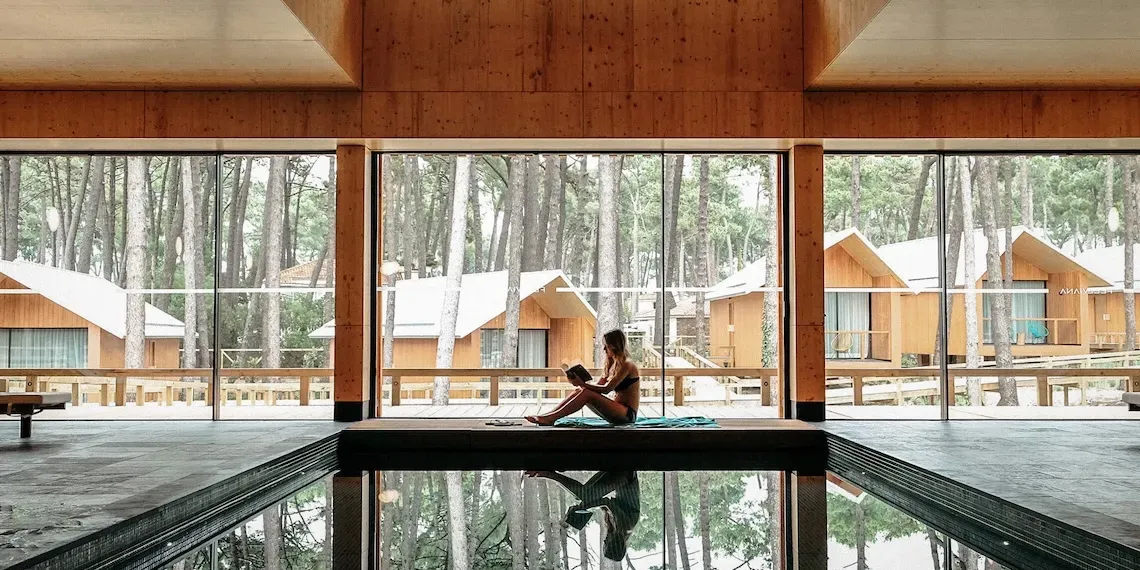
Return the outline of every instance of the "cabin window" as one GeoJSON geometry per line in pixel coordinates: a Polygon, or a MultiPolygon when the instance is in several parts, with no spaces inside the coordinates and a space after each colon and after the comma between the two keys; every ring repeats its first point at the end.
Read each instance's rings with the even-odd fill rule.
{"type": "MultiPolygon", "coordinates": [[[[1011,340],[1013,344],[1046,344],[1050,331],[1050,323],[1046,319],[1046,292],[1018,292],[1018,290],[1044,290],[1048,287],[1045,281],[1035,280],[1016,280],[1012,282],[1013,294],[1009,295],[1012,300],[1012,333],[1011,340]]],[[[992,343],[991,293],[983,296],[984,343],[992,343]]]]}
{"type": "MultiPolygon", "coordinates": [[[[517,368],[547,368],[547,329],[519,329],[519,338],[517,368]]],[[[481,334],[481,366],[485,368],[502,368],[503,344],[505,333],[504,329],[482,329],[481,334]]]]}
{"type": "Polygon", "coordinates": [[[825,326],[827,359],[864,359],[869,354],[870,308],[871,293],[851,292],[827,292],[825,296],[825,326]]]}
{"type": "Polygon", "coordinates": [[[0,329],[0,367],[8,368],[87,368],[87,329],[0,329]]]}

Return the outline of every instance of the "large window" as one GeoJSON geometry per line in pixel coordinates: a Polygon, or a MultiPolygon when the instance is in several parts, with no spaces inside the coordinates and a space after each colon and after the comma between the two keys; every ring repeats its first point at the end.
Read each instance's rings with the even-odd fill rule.
{"type": "Polygon", "coordinates": [[[332,338],[310,335],[332,319],[333,199],[332,157],[327,155],[243,156],[147,154],[67,155],[25,154],[0,157],[0,367],[33,372],[24,376],[0,374],[0,389],[23,389],[29,376],[37,378],[39,390],[70,392],[73,401],[67,410],[45,412],[45,417],[84,418],[211,418],[216,405],[225,417],[330,417],[331,386],[328,370],[332,338]],[[68,375],[52,370],[61,368],[82,370],[68,375]],[[127,370],[127,374],[105,375],[107,370],[127,370]]]}
{"type": "Polygon", "coordinates": [[[830,417],[1027,418],[1126,418],[1121,392],[1140,387],[1129,385],[1138,360],[1134,304],[1135,259],[1133,249],[1138,236],[1137,157],[1129,155],[1037,155],[949,154],[941,155],[828,155],[825,167],[827,325],[829,329],[828,401],[830,417]],[[870,292],[869,320],[841,307],[844,293],[870,292]],[[859,348],[855,359],[839,350],[859,348]],[[858,346],[857,335],[867,339],[869,347],[858,346]],[[864,333],[852,330],[870,322],[864,333]]]}
{"type": "Polygon", "coordinates": [[[574,388],[561,377],[560,364],[578,361],[600,373],[605,360],[601,337],[615,328],[625,332],[630,356],[641,368],[641,415],[777,415],[780,322],[779,219],[779,161],[772,155],[572,154],[382,154],[381,249],[377,319],[379,365],[385,370],[381,386],[386,416],[419,415],[423,406],[450,406],[438,415],[500,414],[499,405],[530,413],[549,410],[574,388]],[[546,377],[486,376],[481,368],[546,368],[546,377]],[[448,376],[414,376],[401,370],[435,368],[448,376]],[[527,390],[512,389],[511,382],[525,382],[527,390]]]}

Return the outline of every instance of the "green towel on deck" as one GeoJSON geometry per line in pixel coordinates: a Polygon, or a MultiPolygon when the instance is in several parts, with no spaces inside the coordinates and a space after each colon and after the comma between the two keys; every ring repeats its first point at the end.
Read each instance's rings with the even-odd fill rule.
{"type": "Polygon", "coordinates": [[[623,428],[668,428],[701,427],[719,427],[713,419],[705,417],[649,418],[640,418],[633,424],[614,425],[602,418],[588,417],[567,417],[556,420],[554,427],[602,428],[612,427],[623,428]]]}

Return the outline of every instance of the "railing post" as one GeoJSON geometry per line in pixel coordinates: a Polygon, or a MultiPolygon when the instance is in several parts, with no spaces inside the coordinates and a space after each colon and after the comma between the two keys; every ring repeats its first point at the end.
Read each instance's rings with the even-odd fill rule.
{"type": "Polygon", "coordinates": [[[400,401],[401,397],[400,392],[401,380],[401,376],[392,376],[391,393],[391,405],[396,406],[400,405],[400,401]]]}
{"type": "Polygon", "coordinates": [[[674,406],[681,407],[679,406],[684,406],[684,376],[674,376],[674,406]]]}
{"type": "Polygon", "coordinates": [[[167,385],[165,391],[165,402],[164,402],[166,406],[172,406],[174,398],[174,390],[173,385],[167,385]]]}
{"type": "Polygon", "coordinates": [[[136,406],[143,406],[145,403],[145,385],[141,382],[143,382],[140,378],[140,384],[136,388],[136,406]]]}
{"type": "Polygon", "coordinates": [[[301,406],[307,406],[310,404],[311,376],[303,375],[299,377],[299,402],[301,406]]]}
{"type": "Polygon", "coordinates": [[[858,405],[863,405],[863,377],[860,375],[852,375],[853,395],[853,405],[860,406],[858,405]]]}
{"type": "Polygon", "coordinates": [[[82,403],[81,401],[82,397],[81,392],[81,385],[79,381],[74,381],[72,384],[72,406],[78,406],[82,403]]]}
{"type": "Polygon", "coordinates": [[[126,376],[115,376],[115,404],[118,408],[126,405],[126,376]]]}
{"type": "Polygon", "coordinates": [[[761,393],[761,400],[762,406],[770,406],[772,403],[771,385],[772,377],[768,376],[762,378],[761,393]]]}
{"type": "Polygon", "coordinates": [[[25,392],[36,392],[38,387],[38,376],[27,376],[25,386],[25,392]]]}
{"type": "Polygon", "coordinates": [[[104,382],[100,387],[100,405],[105,407],[110,405],[110,397],[109,393],[110,389],[110,383],[104,382]]]}
{"type": "Polygon", "coordinates": [[[1048,375],[1040,374],[1036,376],[1036,384],[1037,390],[1038,406],[1052,406],[1052,399],[1051,390],[1048,383],[1048,375]]]}
{"type": "Polygon", "coordinates": [[[498,406],[500,398],[499,390],[500,382],[500,376],[491,376],[490,380],[489,397],[491,406],[498,406]]]}

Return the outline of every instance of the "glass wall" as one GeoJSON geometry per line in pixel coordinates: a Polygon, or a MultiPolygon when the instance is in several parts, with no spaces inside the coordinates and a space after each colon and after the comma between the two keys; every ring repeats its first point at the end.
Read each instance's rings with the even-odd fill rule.
{"type": "Polygon", "coordinates": [[[332,408],[281,410],[282,404],[329,404],[328,341],[308,336],[331,318],[333,193],[330,156],[224,157],[214,155],[0,155],[0,367],[0,389],[71,392],[72,401],[66,410],[47,411],[43,417],[80,418],[212,418],[216,392],[223,409],[245,404],[251,412],[222,414],[227,417],[329,417],[332,408]],[[235,368],[278,369],[272,375],[235,368]],[[221,386],[213,386],[217,367],[223,369],[221,386]],[[310,397],[301,398],[301,383],[311,388],[310,397]]]}
{"type": "MultiPolygon", "coordinates": [[[[604,373],[603,335],[618,328],[624,332],[630,357],[641,368],[634,406],[642,416],[681,415],[776,415],[773,395],[779,324],[778,293],[765,302],[767,291],[777,291],[776,220],[777,168],[774,156],[530,154],[433,155],[387,154],[382,156],[381,243],[377,306],[378,362],[384,369],[381,391],[387,417],[411,415],[518,416],[548,412],[575,391],[559,367],[580,362],[596,376],[604,373]],[[423,376],[424,368],[447,370],[448,376],[423,376]],[[766,328],[762,316],[775,310],[766,328]]],[[[589,408],[573,415],[594,415],[589,408]]]]}
{"type": "Polygon", "coordinates": [[[1129,155],[1039,155],[949,154],[924,156],[829,155],[826,160],[825,186],[826,260],[829,417],[1006,419],[1010,418],[1127,418],[1121,394],[1128,389],[1137,360],[1132,286],[1136,233],[1136,157],[1129,155]],[[842,293],[854,291],[870,293],[869,321],[863,314],[863,305],[843,307],[842,293]],[[898,291],[875,300],[886,280],[898,291]],[[946,410],[939,414],[940,394],[946,394],[946,410]],[[859,244],[862,254],[854,254],[849,244],[859,244]],[[876,277],[874,266],[892,278],[876,277]],[[853,330],[870,322],[867,332],[853,330]]]}

